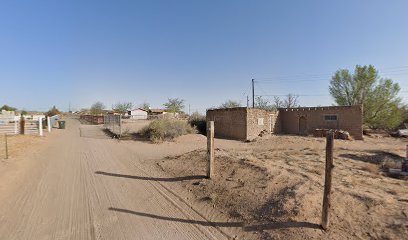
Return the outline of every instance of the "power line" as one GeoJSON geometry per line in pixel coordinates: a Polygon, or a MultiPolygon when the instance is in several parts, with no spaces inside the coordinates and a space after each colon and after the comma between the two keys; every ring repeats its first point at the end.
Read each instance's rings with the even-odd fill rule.
{"type": "MultiPolygon", "coordinates": [[[[281,80],[300,81],[317,81],[330,80],[333,75],[333,73],[327,73],[323,74],[306,74],[284,75],[276,75],[272,77],[260,77],[256,78],[257,83],[258,82],[277,82],[277,80],[281,80]]],[[[408,76],[408,66],[401,66],[397,67],[390,67],[386,68],[378,69],[379,74],[384,75],[403,75],[407,74],[408,76]],[[383,70],[385,69],[386,71],[383,70]]]]}
{"type": "Polygon", "coordinates": [[[249,88],[244,91],[242,96],[241,97],[239,101],[239,103],[240,105],[245,97],[246,95],[248,98],[248,92],[250,91],[251,87],[251,85],[249,88]]]}
{"type": "MultiPolygon", "coordinates": [[[[329,94],[290,94],[291,95],[301,97],[310,97],[327,96],[332,96],[329,94]]],[[[254,95],[256,96],[260,96],[277,97],[285,97],[289,95],[289,94],[266,94],[262,95],[254,95]]]]}

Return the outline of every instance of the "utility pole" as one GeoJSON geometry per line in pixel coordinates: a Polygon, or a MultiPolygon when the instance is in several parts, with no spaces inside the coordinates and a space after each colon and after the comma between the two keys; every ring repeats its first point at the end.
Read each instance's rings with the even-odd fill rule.
{"type": "Polygon", "coordinates": [[[189,116],[191,116],[190,103],[189,105],[189,116]]]}
{"type": "Polygon", "coordinates": [[[247,94],[247,108],[249,108],[249,96],[247,94]]]}
{"type": "Polygon", "coordinates": [[[254,79],[252,79],[252,107],[255,108],[255,94],[254,83],[254,79]]]}

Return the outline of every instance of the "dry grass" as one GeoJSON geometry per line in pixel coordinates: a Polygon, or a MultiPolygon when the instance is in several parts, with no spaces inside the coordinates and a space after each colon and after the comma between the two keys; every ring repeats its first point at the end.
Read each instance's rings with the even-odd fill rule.
{"type": "Polygon", "coordinates": [[[163,119],[154,120],[147,126],[140,130],[140,135],[148,138],[153,142],[159,142],[173,139],[180,136],[193,133],[197,131],[185,121],[183,121],[172,119],[163,118],[163,119]]]}
{"type": "MultiPolygon", "coordinates": [[[[183,186],[195,194],[197,199],[202,199],[226,213],[230,213],[230,217],[241,219],[248,226],[254,225],[261,226],[257,229],[266,240],[271,238],[292,239],[400,239],[408,234],[408,212],[400,209],[408,209],[408,182],[391,178],[381,174],[383,165],[389,167],[398,162],[405,149],[405,142],[388,139],[370,139],[365,142],[336,140],[334,154],[334,174],[333,178],[331,226],[328,232],[319,231],[315,228],[320,221],[324,178],[325,156],[324,152],[325,144],[324,139],[289,136],[276,136],[267,139],[236,147],[220,148],[216,151],[216,178],[209,180],[201,180],[199,185],[186,181],[183,186]],[[389,228],[391,224],[398,224],[401,228],[389,228]],[[262,223],[270,223],[264,228],[262,223]]],[[[163,170],[177,176],[204,175],[206,167],[205,149],[170,158],[159,163],[163,170]]]]}

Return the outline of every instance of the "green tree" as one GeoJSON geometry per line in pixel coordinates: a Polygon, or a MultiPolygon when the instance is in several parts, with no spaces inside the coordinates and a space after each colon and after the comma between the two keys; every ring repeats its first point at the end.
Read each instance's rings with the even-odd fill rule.
{"type": "Polygon", "coordinates": [[[222,105],[221,103],[220,108],[231,108],[240,107],[240,104],[237,102],[232,100],[229,100],[225,101],[222,105]]]}
{"type": "Polygon", "coordinates": [[[90,111],[90,113],[93,115],[98,115],[102,114],[104,109],[106,108],[104,104],[101,102],[99,101],[95,103],[91,106],[90,111]]]}
{"type": "Polygon", "coordinates": [[[330,93],[338,105],[363,105],[363,117],[364,123],[373,128],[393,128],[400,124],[403,120],[404,112],[402,108],[401,100],[398,96],[400,89],[399,85],[390,79],[386,79],[380,78],[377,70],[372,65],[366,66],[357,65],[353,74],[352,74],[346,69],[339,69],[333,76],[329,87],[330,93]]]}
{"type": "Polygon", "coordinates": [[[18,109],[7,105],[3,105],[0,109],[1,112],[1,110],[10,111],[15,111],[18,109]]]}
{"type": "Polygon", "coordinates": [[[184,108],[184,101],[183,99],[175,98],[168,98],[168,102],[163,104],[166,108],[167,111],[174,113],[181,113],[183,108],[184,108]]]}
{"type": "Polygon", "coordinates": [[[131,102],[119,102],[117,103],[112,107],[113,111],[117,112],[121,114],[125,114],[126,113],[130,110],[132,109],[133,105],[131,102]]]}
{"type": "Polygon", "coordinates": [[[145,101],[146,102],[144,102],[138,106],[141,108],[147,110],[150,108],[150,104],[149,103],[145,101]]]}
{"type": "Polygon", "coordinates": [[[49,117],[54,116],[60,114],[60,111],[56,108],[55,104],[46,114],[46,116],[51,116],[49,117]]]}

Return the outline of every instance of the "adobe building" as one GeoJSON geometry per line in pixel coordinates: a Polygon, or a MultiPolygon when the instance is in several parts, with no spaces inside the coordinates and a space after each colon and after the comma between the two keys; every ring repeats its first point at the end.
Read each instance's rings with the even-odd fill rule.
{"type": "Polygon", "coordinates": [[[333,129],[344,130],[350,133],[350,136],[357,140],[363,140],[363,130],[362,125],[363,121],[362,112],[362,106],[340,106],[318,107],[281,108],[276,111],[269,111],[261,109],[240,107],[236,108],[228,108],[207,110],[206,121],[214,121],[215,129],[215,137],[240,140],[251,140],[255,138],[262,132],[266,132],[272,134],[293,134],[306,135],[313,134],[315,129],[333,129]]]}

